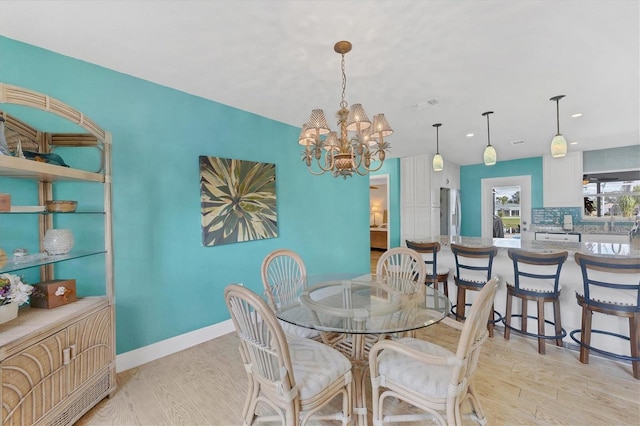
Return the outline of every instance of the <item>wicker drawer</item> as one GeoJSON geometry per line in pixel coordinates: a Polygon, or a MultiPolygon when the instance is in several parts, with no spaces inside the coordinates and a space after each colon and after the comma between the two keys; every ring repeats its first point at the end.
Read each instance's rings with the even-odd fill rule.
{"type": "MultiPolygon", "coordinates": [[[[73,394],[86,383],[95,379],[97,375],[104,375],[105,369],[112,361],[112,343],[110,326],[111,318],[111,307],[107,307],[65,327],[0,363],[2,407],[2,426],[45,424],[52,423],[50,417],[53,412],[58,413],[74,400],[73,394]]],[[[77,411],[80,415],[91,406],[87,406],[84,411],[81,406],[77,411]]]]}
{"type": "Polygon", "coordinates": [[[67,393],[64,376],[66,372],[63,360],[63,349],[68,346],[67,337],[67,331],[63,330],[45,339],[3,362],[0,367],[2,380],[2,425],[33,425],[55,407],[66,397],[67,393]]]}

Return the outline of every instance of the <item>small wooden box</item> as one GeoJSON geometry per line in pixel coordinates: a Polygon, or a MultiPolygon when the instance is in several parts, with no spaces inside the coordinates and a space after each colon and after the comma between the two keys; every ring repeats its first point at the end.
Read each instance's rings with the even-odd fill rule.
{"type": "Polygon", "coordinates": [[[38,283],[33,285],[34,290],[30,297],[30,307],[51,309],[66,304],[74,302],[77,300],[76,289],[76,279],[58,279],[38,283]],[[64,287],[64,294],[55,294],[60,287],[64,287]]]}
{"type": "Polygon", "coordinates": [[[8,212],[11,211],[11,198],[10,194],[0,193],[0,211],[4,212],[8,212]]]}

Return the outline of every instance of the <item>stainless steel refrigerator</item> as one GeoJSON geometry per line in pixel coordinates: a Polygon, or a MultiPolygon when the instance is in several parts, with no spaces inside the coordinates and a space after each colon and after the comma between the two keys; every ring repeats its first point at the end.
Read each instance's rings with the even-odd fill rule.
{"type": "Polygon", "coordinates": [[[440,235],[460,236],[461,216],[460,192],[458,189],[440,188],[440,235]]]}

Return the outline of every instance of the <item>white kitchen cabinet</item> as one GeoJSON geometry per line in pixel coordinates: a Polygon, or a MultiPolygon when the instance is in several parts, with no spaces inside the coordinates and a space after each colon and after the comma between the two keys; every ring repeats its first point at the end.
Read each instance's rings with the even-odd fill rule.
{"type": "Polygon", "coordinates": [[[414,240],[428,237],[432,234],[430,217],[431,199],[431,188],[430,184],[431,176],[431,158],[427,155],[412,157],[406,157],[401,159],[401,236],[402,244],[407,239],[414,240]]]}
{"type": "Polygon", "coordinates": [[[404,211],[404,207],[414,207],[414,193],[415,183],[414,172],[415,166],[413,157],[400,158],[400,184],[401,182],[400,197],[401,207],[404,211]]]}
{"type": "Polygon", "coordinates": [[[543,157],[543,201],[544,207],[583,207],[582,178],[582,154],[579,150],[578,152],[568,152],[566,156],[561,158],[554,158],[548,154],[543,157]]]}
{"type": "Polygon", "coordinates": [[[621,244],[630,244],[630,236],[627,234],[582,234],[582,242],[606,243],[621,244]]]}
{"type": "Polygon", "coordinates": [[[572,234],[566,233],[555,233],[535,232],[535,240],[542,241],[553,241],[576,242],[581,242],[581,235],[576,233],[572,234]]]}

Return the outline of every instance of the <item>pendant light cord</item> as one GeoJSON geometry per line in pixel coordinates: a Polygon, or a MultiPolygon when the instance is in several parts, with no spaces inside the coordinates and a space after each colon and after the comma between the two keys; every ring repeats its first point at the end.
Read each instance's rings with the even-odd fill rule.
{"type": "Polygon", "coordinates": [[[489,115],[493,113],[493,111],[489,111],[484,113],[481,115],[485,115],[487,118],[487,135],[488,145],[486,146],[491,146],[490,139],[490,130],[489,115]]]}
{"type": "Polygon", "coordinates": [[[557,135],[560,135],[559,124],[559,99],[556,99],[557,111],[557,135]]]}

